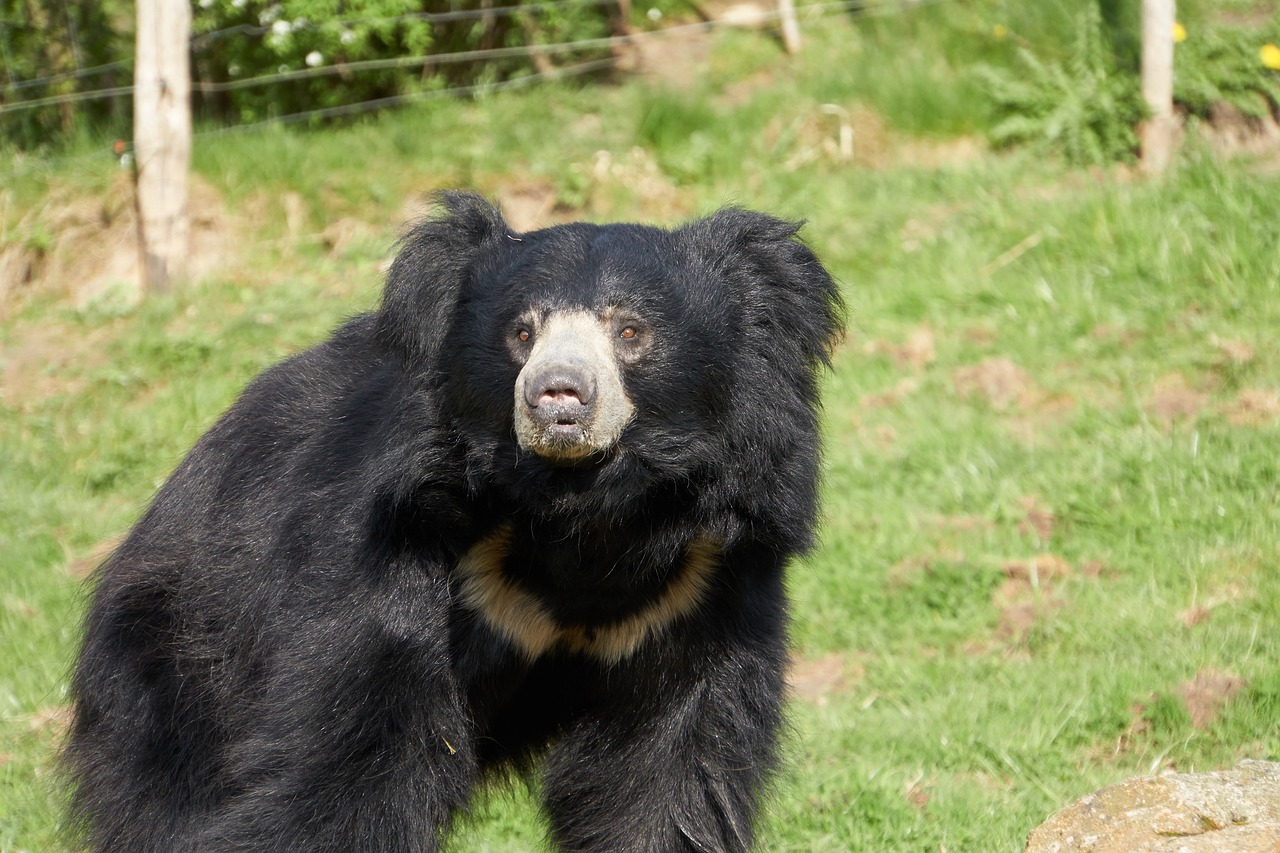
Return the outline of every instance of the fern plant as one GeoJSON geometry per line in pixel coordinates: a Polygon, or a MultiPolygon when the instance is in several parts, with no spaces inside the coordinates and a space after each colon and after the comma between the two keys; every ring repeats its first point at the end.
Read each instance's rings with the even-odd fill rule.
{"type": "Polygon", "coordinates": [[[1065,62],[1045,61],[1023,47],[1017,53],[1026,73],[1024,77],[983,65],[976,70],[987,87],[1001,120],[989,131],[993,143],[1000,146],[1027,143],[1058,151],[1074,165],[1093,165],[1134,158],[1139,144],[1135,129],[1146,113],[1136,78],[1118,71],[1102,30],[1102,17],[1097,4],[1088,4],[1079,20],[1070,55],[1065,62]]]}

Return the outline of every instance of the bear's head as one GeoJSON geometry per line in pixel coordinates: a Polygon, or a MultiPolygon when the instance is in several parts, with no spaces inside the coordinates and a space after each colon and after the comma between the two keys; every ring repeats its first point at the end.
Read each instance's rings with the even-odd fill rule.
{"type": "Polygon", "coordinates": [[[390,273],[379,320],[379,333],[402,357],[466,445],[470,478],[548,497],[616,513],[627,496],[640,496],[658,483],[698,482],[705,493],[708,479],[739,478],[729,493],[752,492],[767,501],[779,465],[799,465],[811,483],[816,457],[816,375],[840,326],[840,301],[834,284],[812,253],[794,238],[799,226],[747,211],[727,210],[673,230],[636,225],[568,224],[519,235],[510,230],[493,207],[475,195],[442,195],[443,215],[422,223],[408,235],[390,273]]]}

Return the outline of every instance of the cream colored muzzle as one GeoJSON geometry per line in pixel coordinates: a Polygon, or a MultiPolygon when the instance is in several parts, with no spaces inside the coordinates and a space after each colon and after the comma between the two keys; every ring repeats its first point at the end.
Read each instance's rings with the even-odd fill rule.
{"type": "Polygon", "coordinates": [[[586,311],[553,313],[537,331],[529,358],[517,377],[514,392],[514,420],[516,436],[521,447],[551,461],[573,462],[612,449],[635,410],[624,390],[609,326],[586,311]]]}

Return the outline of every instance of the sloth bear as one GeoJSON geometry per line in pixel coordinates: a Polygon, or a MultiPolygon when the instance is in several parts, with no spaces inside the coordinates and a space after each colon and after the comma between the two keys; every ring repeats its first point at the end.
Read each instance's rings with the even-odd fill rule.
{"type": "Polygon", "coordinates": [[[787,651],[784,569],[813,540],[818,476],[818,383],[843,311],[835,284],[789,222],[733,208],[675,229],[575,223],[519,235],[478,195],[442,195],[443,211],[409,231],[391,268],[379,310],[346,322],[329,340],[263,373],[194,447],[99,574],[73,682],[74,719],[66,750],[76,821],[97,851],[435,851],[479,784],[505,770],[537,776],[553,847],[571,851],[745,851],[764,786],[776,764],[787,651]]]}

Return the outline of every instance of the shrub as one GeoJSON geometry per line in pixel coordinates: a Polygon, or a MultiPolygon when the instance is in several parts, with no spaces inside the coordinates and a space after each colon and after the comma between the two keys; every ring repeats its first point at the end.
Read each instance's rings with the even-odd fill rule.
{"type": "Polygon", "coordinates": [[[1268,25],[1247,27],[1223,25],[1206,27],[1203,31],[1193,29],[1177,47],[1174,97],[1190,114],[1208,117],[1215,102],[1228,102],[1249,117],[1258,118],[1280,114],[1280,71],[1266,65],[1266,45],[1280,45],[1280,21],[1273,19],[1268,25]]]}
{"type": "Polygon", "coordinates": [[[1146,113],[1135,77],[1117,70],[1115,60],[1102,33],[1102,18],[1097,4],[1087,5],[1078,21],[1076,35],[1069,59],[1064,63],[1043,61],[1025,47],[1017,51],[1025,76],[983,65],[978,70],[1001,117],[989,134],[996,145],[1029,143],[1057,150],[1073,164],[1084,165],[1134,159],[1138,144],[1135,127],[1146,113]]]}
{"type": "Polygon", "coordinates": [[[600,3],[586,0],[547,7],[528,3],[529,11],[512,14],[500,9],[496,13],[478,8],[456,10],[448,0],[428,0],[410,7],[398,0],[248,0],[199,0],[194,23],[193,53],[197,108],[204,116],[245,121],[409,94],[446,86],[507,79],[531,70],[531,59],[519,56],[464,63],[439,63],[434,55],[523,45],[532,40],[573,40],[607,35],[607,22],[600,3]],[[281,78],[248,86],[249,79],[273,77],[281,78]],[[381,62],[375,67],[352,65],[372,60],[381,62]]]}
{"type": "MultiPolygon", "coordinates": [[[[59,96],[71,96],[131,84],[132,70],[126,58],[132,54],[132,3],[125,0],[68,3],[63,0],[0,0],[0,104],[7,106],[59,96]]],[[[36,148],[52,138],[65,135],[84,127],[108,124],[123,130],[131,113],[131,100],[123,96],[30,108],[0,115],[0,141],[23,148],[36,148]]]]}

